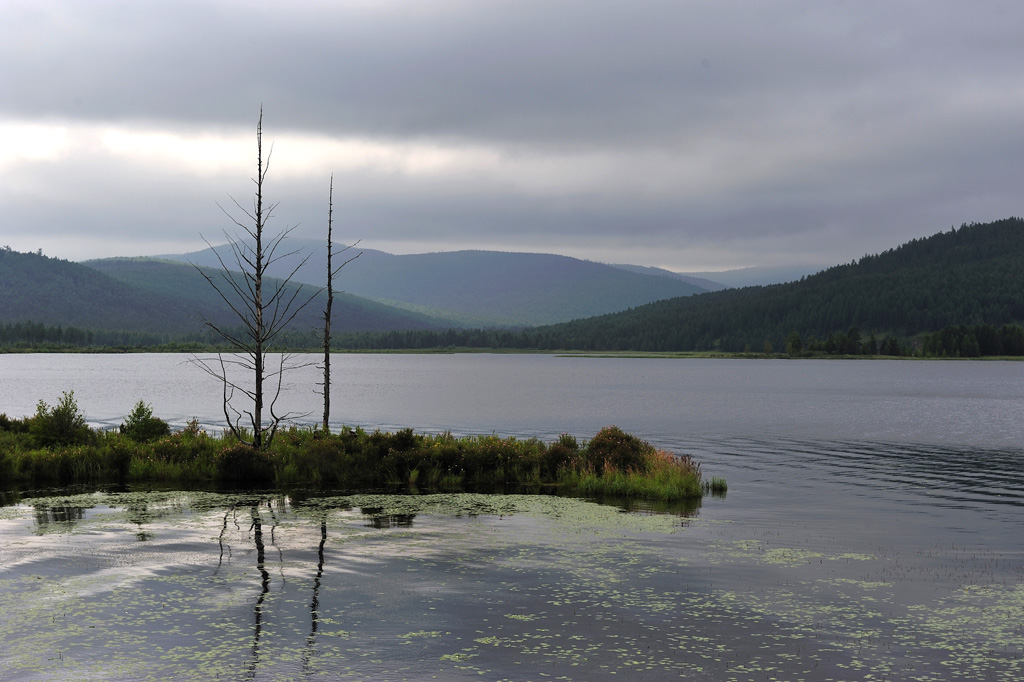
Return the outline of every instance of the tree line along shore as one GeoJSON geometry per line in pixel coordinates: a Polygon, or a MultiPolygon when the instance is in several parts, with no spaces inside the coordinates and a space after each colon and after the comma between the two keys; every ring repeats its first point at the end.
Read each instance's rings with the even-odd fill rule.
{"type": "Polygon", "coordinates": [[[105,431],[90,428],[70,392],[53,406],[40,402],[34,415],[17,419],[0,413],[0,479],[8,487],[125,484],[239,488],[374,489],[399,487],[415,490],[487,490],[513,488],[556,491],[590,497],[623,497],[668,501],[700,499],[705,494],[725,494],[727,487],[723,478],[703,478],[700,464],[687,455],[672,455],[614,426],[602,428],[590,441],[581,442],[566,433],[554,442],[510,437],[415,434],[410,428],[388,433],[346,427],[337,432],[290,426],[279,431],[270,445],[259,450],[244,444],[231,434],[209,435],[195,421],[175,432],[141,400],[117,430],[105,431]]]}
{"type": "MultiPolygon", "coordinates": [[[[827,334],[824,338],[804,337],[792,331],[778,347],[767,339],[762,345],[735,351],[634,348],[632,344],[574,344],[530,330],[477,329],[473,330],[365,332],[337,334],[332,341],[334,352],[441,352],[464,351],[499,352],[554,352],[683,353],[721,357],[781,357],[800,358],[857,357],[934,359],[939,358],[1024,357],[1024,327],[1019,325],[959,324],[909,339],[871,334],[865,335],[855,327],[827,334]]],[[[21,322],[0,324],[0,353],[52,352],[105,353],[143,352],[201,353],[233,350],[212,333],[196,333],[173,338],[167,335],[122,331],[101,331],[21,322]]],[[[281,348],[291,352],[320,352],[323,342],[312,332],[284,332],[281,348]]]]}

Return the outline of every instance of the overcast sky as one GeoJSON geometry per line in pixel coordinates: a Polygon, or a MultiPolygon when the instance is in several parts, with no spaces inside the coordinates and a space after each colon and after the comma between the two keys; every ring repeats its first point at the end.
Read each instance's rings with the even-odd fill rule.
{"type": "Polygon", "coordinates": [[[218,241],[231,224],[217,206],[250,201],[259,107],[264,106],[264,141],[274,144],[266,195],[279,203],[274,229],[298,223],[296,236],[325,237],[329,177],[334,172],[335,234],[392,253],[478,249],[543,252],[692,271],[781,264],[835,265],[964,223],[1024,214],[1024,2],[907,1],[465,0],[133,0],[0,0],[0,244],[69,259],[191,251],[218,241]]]}

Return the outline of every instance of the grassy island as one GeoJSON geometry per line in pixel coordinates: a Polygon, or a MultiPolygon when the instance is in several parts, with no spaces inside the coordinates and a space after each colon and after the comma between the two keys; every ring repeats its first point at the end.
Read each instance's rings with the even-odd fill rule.
{"type": "Polygon", "coordinates": [[[707,492],[725,493],[724,479],[703,480],[699,463],[687,455],[677,456],[658,449],[612,425],[601,429],[592,440],[581,443],[566,433],[555,442],[490,436],[455,437],[449,433],[428,436],[405,429],[390,433],[344,427],[337,433],[294,427],[280,431],[267,448],[258,450],[241,443],[231,435],[209,435],[194,422],[174,433],[141,401],[117,432],[89,429],[70,393],[60,403],[52,407],[41,402],[34,416],[16,420],[0,414],[0,479],[8,486],[45,486],[79,484],[136,484],[246,488],[379,488],[398,485],[428,489],[451,490],[492,488],[496,486],[547,486],[586,496],[616,496],[668,501],[699,498],[707,492]]]}

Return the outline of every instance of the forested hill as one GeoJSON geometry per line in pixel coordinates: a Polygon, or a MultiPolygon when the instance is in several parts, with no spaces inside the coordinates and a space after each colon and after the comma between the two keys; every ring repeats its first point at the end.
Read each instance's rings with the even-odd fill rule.
{"type": "Polygon", "coordinates": [[[766,341],[781,351],[790,332],[797,332],[804,341],[856,328],[864,339],[869,335],[908,337],[954,325],[1007,324],[1024,322],[1024,220],[1013,218],[986,224],[972,224],[917,240],[847,265],[839,265],[793,283],[729,290],[658,302],[618,313],[529,330],[527,345],[548,348],[663,351],[684,350],[761,351],[766,341]]]}
{"type": "MultiPolygon", "coordinates": [[[[88,261],[83,264],[122,282],[162,297],[171,297],[188,300],[191,307],[200,309],[211,308],[217,310],[219,324],[235,324],[234,314],[227,309],[219,295],[192,265],[142,258],[110,258],[88,261]]],[[[339,332],[352,331],[429,329],[447,326],[443,321],[421,314],[397,308],[346,293],[335,293],[332,328],[339,332]]],[[[321,293],[297,316],[292,329],[316,329],[322,326],[322,312],[325,307],[325,295],[321,293]]],[[[220,270],[213,268],[203,268],[217,282],[222,275],[220,270]]],[[[268,277],[265,287],[276,288],[280,280],[268,277]]],[[[317,288],[303,285],[307,292],[299,300],[307,299],[317,288]]]]}
{"type": "MultiPolygon", "coordinates": [[[[81,330],[129,332],[146,335],[146,343],[176,340],[204,329],[203,318],[224,327],[238,326],[239,319],[192,266],[141,259],[110,259],[85,265],[35,254],[2,249],[0,253],[0,325],[31,322],[37,325],[71,327],[81,330]]],[[[439,326],[439,322],[425,316],[352,296],[338,295],[335,301],[334,329],[339,332],[396,329],[427,329],[439,326]]],[[[322,327],[323,294],[319,294],[295,319],[292,328],[304,332],[322,327]]],[[[267,280],[264,285],[274,289],[278,280],[267,280]]],[[[307,287],[310,296],[317,288],[307,287]]]]}
{"type": "Polygon", "coordinates": [[[71,326],[92,329],[116,329],[130,331],[170,332],[174,330],[200,328],[199,315],[213,313],[210,308],[198,308],[184,301],[139,289],[80,264],[32,253],[22,253],[3,248],[0,252],[0,322],[7,323],[31,321],[42,324],[71,326]]]}

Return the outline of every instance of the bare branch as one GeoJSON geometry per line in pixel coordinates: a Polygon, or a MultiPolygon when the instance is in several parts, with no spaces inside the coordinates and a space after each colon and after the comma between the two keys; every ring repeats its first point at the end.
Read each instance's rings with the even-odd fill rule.
{"type": "Polygon", "coordinates": [[[210,360],[194,358],[192,362],[221,383],[224,416],[230,430],[239,440],[257,448],[268,447],[283,420],[291,418],[292,413],[278,414],[276,404],[282,393],[284,371],[304,365],[289,362],[287,354],[282,354],[276,370],[268,369],[268,353],[273,351],[273,345],[300,312],[319,292],[292,283],[299,269],[307,263],[309,255],[302,259],[283,280],[277,280],[272,291],[264,292],[265,276],[270,266],[282,260],[297,256],[297,251],[285,251],[281,244],[296,226],[289,227],[267,240],[264,231],[279,204],[264,201],[264,187],[273,151],[273,144],[264,157],[262,138],[262,106],[256,129],[256,173],[252,180],[255,186],[252,208],[247,208],[234,198],[230,197],[239,214],[233,215],[218,203],[219,208],[240,231],[236,237],[225,232],[226,249],[217,250],[207,241],[220,267],[219,278],[192,264],[241,323],[237,331],[204,318],[205,325],[238,353],[226,357],[218,352],[216,365],[210,360]],[[245,439],[241,426],[243,414],[252,425],[252,439],[245,439]],[[267,405],[264,384],[268,380],[276,384],[267,405]],[[232,403],[236,396],[247,400],[246,407],[240,410],[232,403]],[[238,378],[239,374],[251,376],[251,383],[238,378]],[[233,259],[235,268],[228,267],[233,259]]]}

